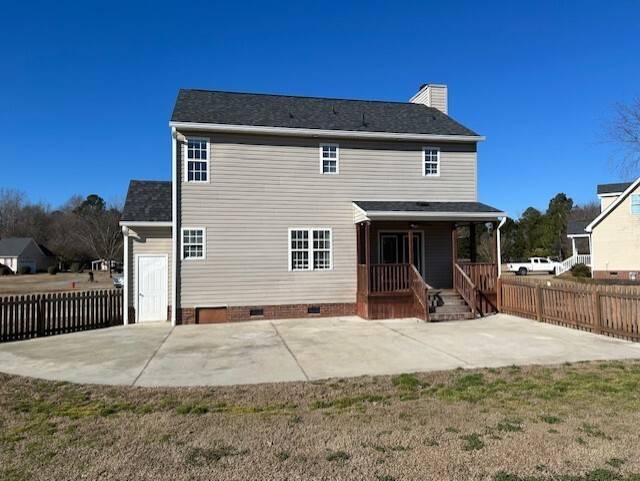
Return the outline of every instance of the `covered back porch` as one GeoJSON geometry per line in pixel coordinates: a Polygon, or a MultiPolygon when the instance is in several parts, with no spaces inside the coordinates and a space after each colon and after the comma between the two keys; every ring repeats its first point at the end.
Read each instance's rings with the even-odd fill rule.
{"type": "Polygon", "coordinates": [[[498,241],[498,222],[504,213],[480,203],[354,201],[354,218],[357,236],[357,314],[364,319],[381,319],[405,317],[417,317],[426,321],[438,319],[438,309],[444,309],[443,300],[454,293],[463,299],[471,318],[495,311],[499,256],[498,241]]]}

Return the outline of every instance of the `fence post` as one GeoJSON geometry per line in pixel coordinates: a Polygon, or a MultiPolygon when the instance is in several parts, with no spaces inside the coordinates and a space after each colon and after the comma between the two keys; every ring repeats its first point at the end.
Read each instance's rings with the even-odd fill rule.
{"type": "Polygon", "coordinates": [[[536,295],[536,317],[538,322],[542,322],[543,318],[542,305],[542,289],[540,285],[541,284],[537,284],[535,289],[536,295]]]}
{"type": "Polygon", "coordinates": [[[36,329],[36,337],[43,337],[45,334],[45,317],[44,296],[38,296],[37,301],[36,329]]]}
{"type": "Polygon", "coordinates": [[[601,303],[600,294],[596,289],[593,294],[593,301],[595,312],[593,332],[596,334],[601,334],[601,325],[602,321],[601,316],[601,303]]]}

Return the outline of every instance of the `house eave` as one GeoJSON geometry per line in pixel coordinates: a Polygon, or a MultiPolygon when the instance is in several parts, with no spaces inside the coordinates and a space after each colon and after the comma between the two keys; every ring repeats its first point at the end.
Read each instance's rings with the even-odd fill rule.
{"type": "Polygon", "coordinates": [[[366,220],[374,221],[395,220],[424,221],[492,221],[496,221],[507,216],[505,212],[476,212],[472,213],[464,212],[432,212],[404,211],[400,212],[396,211],[365,211],[366,220]]]}
{"type": "Polygon", "coordinates": [[[296,128],[240,125],[170,121],[170,127],[183,130],[198,130],[212,132],[283,136],[329,138],[393,140],[398,141],[453,142],[478,142],[486,140],[486,136],[417,134],[409,133],[398,133],[363,131],[326,130],[322,129],[296,128]]]}
{"type": "Polygon", "coordinates": [[[119,222],[119,226],[132,227],[170,227],[174,224],[169,221],[132,221],[124,220],[119,222]]]}

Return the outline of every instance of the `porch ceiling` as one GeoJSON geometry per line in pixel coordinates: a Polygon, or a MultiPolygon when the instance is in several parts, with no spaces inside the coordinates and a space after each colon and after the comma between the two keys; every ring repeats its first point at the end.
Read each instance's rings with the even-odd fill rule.
{"type": "Polygon", "coordinates": [[[506,213],[484,204],[477,202],[444,202],[422,201],[353,201],[354,221],[356,223],[368,220],[413,220],[417,221],[424,220],[453,221],[478,221],[483,222],[498,221],[501,217],[506,217],[506,213]]]}

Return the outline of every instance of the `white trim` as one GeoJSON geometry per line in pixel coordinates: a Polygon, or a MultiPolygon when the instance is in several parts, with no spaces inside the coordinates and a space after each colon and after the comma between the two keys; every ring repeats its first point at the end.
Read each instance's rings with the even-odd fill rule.
{"type": "Polygon", "coordinates": [[[203,183],[201,184],[210,183],[211,173],[211,165],[210,161],[211,157],[211,146],[210,137],[187,136],[181,144],[182,148],[183,166],[183,183],[196,183],[194,184],[203,183]],[[188,176],[189,172],[188,167],[188,162],[203,162],[204,159],[188,159],[188,144],[189,140],[200,141],[206,141],[206,148],[207,158],[204,162],[206,163],[207,180],[188,180],[188,176]]]}
{"type": "Polygon", "coordinates": [[[502,263],[501,240],[501,229],[506,222],[507,218],[505,215],[501,220],[497,228],[497,257],[498,277],[501,277],[502,271],[501,265],[502,263]]]}
{"type": "Polygon", "coordinates": [[[180,237],[179,241],[180,245],[180,257],[182,261],[186,261],[188,262],[205,260],[207,256],[206,229],[205,227],[182,227],[180,230],[180,237]],[[202,231],[202,257],[184,257],[184,247],[183,243],[184,235],[184,231],[198,231],[202,231]]]}
{"type": "MultiPolygon", "coordinates": [[[[431,146],[422,146],[422,177],[440,177],[441,173],[441,150],[439,147],[431,146]],[[425,158],[426,151],[435,151],[437,152],[437,156],[436,165],[437,172],[434,174],[426,174],[426,164],[427,162],[425,158]]],[[[430,163],[434,163],[431,160],[430,163]]]]}
{"type": "Polygon", "coordinates": [[[422,219],[453,220],[477,219],[482,220],[496,220],[507,215],[503,212],[484,212],[476,213],[454,212],[415,212],[403,211],[399,212],[393,211],[366,211],[367,220],[385,220],[386,218],[395,219],[413,219],[418,220],[422,219]]]}
{"type": "Polygon", "coordinates": [[[334,271],[334,243],[333,228],[323,227],[290,227],[288,230],[287,241],[288,239],[288,246],[287,250],[288,254],[288,271],[293,272],[322,271],[334,271]],[[291,244],[291,235],[292,231],[308,231],[308,269],[293,269],[291,255],[292,251],[291,244]],[[314,269],[314,260],[313,255],[314,251],[313,246],[313,231],[329,231],[330,237],[330,247],[329,251],[330,261],[330,267],[327,269],[314,269]]]}
{"type": "Polygon", "coordinates": [[[178,278],[177,272],[180,267],[178,260],[178,201],[177,197],[178,187],[178,169],[177,150],[178,134],[176,128],[172,126],[172,215],[172,219],[177,222],[172,222],[172,273],[171,312],[171,322],[172,326],[176,326],[177,322],[177,312],[178,306],[177,302],[178,294],[177,278],[178,278]]]}
{"type": "MultiPolygon", "coordinates": [[[[591,233],[594,228],[619,205],[620,205],[629,194],[634,191],[640,182],[640,176],[615,200],[590,223],[585,229],[585,231],[591,233]]],[[[594,262],[592,258],[592,265],[594,262]]]]}
{"type": "Polygon", "coordinates": [[[170,227],[174,224],[170,221],[129,221],[125,220],[119,222],[119,226],[134,227],[170,227]]]}
{"type": "MultiPolygon", "coordinates": [[[[320,168],[320,174],[325,175],[338,175],[340,171],[340,149],[339,144],[335,143],[320,143],[319,146],[320,168]],[[336,160],[335,158],[336,166],[336,172],[324,172],[324,147],[335,147],[336,151],[336,160]]],[[[332,158],[327,160],[333,160],[332,158]]]]}
{"type": "MultiPolygon", "coordinates": [[[[135,318],[134,322],[137,324],[140,322],[139,319],[140,312],[138,303],[139,293],[138,288],[139,290],[138,279],[140,274],[139,263],[139,257],[161,257],[165,259],[165,275],[163,276],[164,288],[166,294],[165,305],[166,309],[169,305],[168,278],[168,273],[169,267],[167,254],[151,254],[139,253],[134,255],[135,269],[134,289],[133,292],[134,298],[135,318]]],[[[166,311],[165,313],[165,321],[166,319],[166,311]]]]}
{"type": "Polygon", "coordinates": [[[123,324],[128,326],[129,322],[128,316],[129,298],[129,238],[129,229],[125,227],[122,230],[124,239],[123,258],[124,256],[123,271],[124,282],[122,287],[124,291],[123,302],[123,324]]]}
{"type": "Polygon", "coordinates": [[[275,135],[301,137],[314,137],[364,139],[403,140],[457,142],[477,142],[486,140],[486,136],[470,135],[445,135],[377,132],[363,132],[336,130],[258,126],[185,122],[169,122],[170,127],[188,130],[199,130],[215,132],[242,133],[265,135],[275,135]]]}

